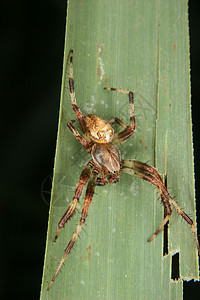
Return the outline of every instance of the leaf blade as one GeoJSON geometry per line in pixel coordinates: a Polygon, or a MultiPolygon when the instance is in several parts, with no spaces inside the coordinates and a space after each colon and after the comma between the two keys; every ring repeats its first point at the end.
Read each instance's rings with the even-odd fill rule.
{"type": "MultiPolygon", "coordinates": [[[[182,297],[182,281],[171,282],[171,256],[178,249],[182,249],[180,258],[182,278],[198,275],[195,245],[188,259],[195,261],[188,271],[184,269],[184,262],[188,260],[187,254],[189,250],[184,254],[186,242],[189,234],[193,245],[192,236],[187,228],[181,231],[181,227],[186,227],[175,212],[170,221],[170,255],[163,257],[163,235],[159,234],[153,242],[147,243],[148,239],[161,223],[163,216],[156,190],[150,184],[122,173],[119,183],[102,188],[98,187],[89,211],[87,222],[87,235],[82,233],[78,246],[67,259],[66,263],[51,289],[47,294],[46,289],[54,273],[65,248],[75,229],[80,215],[75,216],[62,232],[56,244],[52,242],[57,229],[57,225],[72,197],[82,169],[89,159],[89,157],[70,133],[66,125],[67,121],[75,118],[71,106],[68,87],[68,70],[67,57],[69,49],[74,49],[74,72],[77,103],[84,114],[93,113],[108,120],[116,116],[129,123],[129,107],[128,100],[125,96],[102,90],[104,86],[116,87],[136,91],[137,95],[135,102],[136,120],[137,128],[133,138],[119,148],[124,158],[135,158],[155,164],[161,173],[165,174],[167,164],[168,184],[173,187],[173,193],[179,194],[179,182],[183,182],[181,175],[176,179],[177,173],[173,165],[177,167],[178,147],[172,149],[168,146],[166,162],[166,144],[169,138],[166,132],[170,132],[171,146],[176,143],[171,132],[174,125],[177,130],[175,137],[181,128],[180,122],[170,123],[169,102],[176,100],[180,85],[188,85],[184,97],[184,103],[190,101],[188,47],[188,27],[186,15],[187,9],[187,1],[171,2],[128,1],[122,2],[111,1],[86,1],[69,1],[67,32],[62,85],[60,117],[54,174],[45,266],[41,299],[51,299],[55,297],[70,299],[87,298],[116,299],[125,298],[138,299],[166,297],[173,299],[173,295],[182,297]],[[184,78],[177,79],[177,86],[173,85],[176,75],[180,73],[178,59],[178,54],[185,64],[181,67],[187,66],[184,78]],[[173,50],[172,35],[176,42],[176,47],[183,48],[182,44],[187,43],[184,54],[173,50]],[[180,233],[185,234],[184,245],[180,245],[180,233]],[[170,22],[176,22],[175,31],[170,30],[170,22]],[[168,83],[163,78],[166,71],[167,66],[168,83]],[[170,97],[165,91],[166,86],[170,88],[170,97]],[[171,54],[167,61],[166,53],[169,49],[171,54]],[[178,40],[180,29],[183,36],[178,40]],[[163,113],[163,109],[167,109],[167,116],[163,113]]],[[[189,178],[193,178],[192,171],[191,130],[186,139],[185,149],[189,149],[189,178]]],[[[193,181],[187,193],[194,201],[193,181]]],[[[176,116],[181,108],[180,103],[175,103],[174,115],[176,116]]],[[[186,108],[183,112],[190,119],[190,113],[186,108]]]]}

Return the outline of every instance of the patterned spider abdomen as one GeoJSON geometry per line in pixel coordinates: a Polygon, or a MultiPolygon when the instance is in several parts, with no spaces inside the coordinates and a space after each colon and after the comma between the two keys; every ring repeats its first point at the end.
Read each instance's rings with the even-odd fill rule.
{"type": "Polygon", "coordinates": [[[95,115],[90,114],[85,117],[86,126],[90,137],[94,142],[101,143],[107,143],[111,142],[114,134],[114,131],[111,125],[106,121],[95,115]]]}
{"type": "Polygon", "coordinates": [[[91,154],[94,161],[94,162],[102,168],[106,169],[109,173],[115,173],[120,171],[121,167],[121,161],[120,154],[119,150],[115,144],[111,143],[104,143],[106,144],[100,143],[102,144],[94,144],[92,150],[91,154]]]}

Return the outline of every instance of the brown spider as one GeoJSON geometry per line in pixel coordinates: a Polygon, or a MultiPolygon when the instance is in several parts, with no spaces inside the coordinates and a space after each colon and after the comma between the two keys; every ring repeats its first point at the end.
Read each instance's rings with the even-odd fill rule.
{"type": "Polygon", "coordinates": [[[120,92],[128,95],[130,107],[130,127],[117,118],[113,119],[108,122],[95,115],[90,114],[84,117],[77,105],[74,88],[73,71],[72,59],[73,57],[73,50],[70,50],[70,57],[69,83],[72,106],[75,112],[80,125],[84,137],[81,137],[79,133],[72,124],[75,121],[70,121],[67,125],[77,139],[92,157],[85,167],[82,172],[73,198],[67,210],[59,222],[56,236],[54,242],[58,238],[60,231],[75,212],[84,186],[87,184],[87,188],[86,192],[80,220],[78,225],[70,241],[65,250],[64,254],[54,275],[48,287],[49,290],[60,270],[67,256],[70,252],[80,233],[87,217],[89,207],[92,201],[95,187],[97,185],[103,186],[109,183],[114,183],[119,180],[121,171],[138,177],[149,182],[158,187],[160,197],[165,209],[166,216],[152,237],[148,239],[149,243],[155,237],[168,221],[172,213],[170,205],[173,205],[177,211],[186,221],[191,227],[197,245],[199,256],[200,254],[200,249],[195,228],[192,220],[177,204],[171,197],[163,183],[160,175],[154,167],[142,162],[135,160],[122,160],[118,149],[116,145],[123,143],[133,135],[135,128],[134,106],[133,102],[134,96],[133,92],[120,89],[110,88],[103,88],[109,90],[120,92]],[[125,129],[118,133],[115,133],[111,125],[109,125],[115,122],[125,129]],[[97,176],[101,173],[101,177],[97,176]]]}

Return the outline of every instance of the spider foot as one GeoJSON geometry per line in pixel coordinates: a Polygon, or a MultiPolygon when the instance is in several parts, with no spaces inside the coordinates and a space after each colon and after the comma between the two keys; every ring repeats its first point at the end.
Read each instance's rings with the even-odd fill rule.
{"type": "Polygon", "coordinates": [[[148,242],[151,242],[156,236],[160,231],[163,227],[164,228],[165,225],[168,221],[171,215],[172,214],[167,214],[165,218],[164,218],[162,222],[156,231],[148,240],[148,242]]]}
{"type": "Polygon", "coordinates": [[[58,227],[56,235],[54,239],[54,241],[55,243],[60,233],[61,228],[59,227],[58,227]]]}

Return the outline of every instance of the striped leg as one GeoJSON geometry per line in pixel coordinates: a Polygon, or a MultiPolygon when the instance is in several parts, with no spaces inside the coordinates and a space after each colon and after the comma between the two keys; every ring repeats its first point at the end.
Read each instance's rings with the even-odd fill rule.
{"type": "Polygon", "coordinates": [[[110,183],[114,183],[118,182],[118,181],[120,177],[120,172],[115,173],[111,175],[108,178],[104,175],[106,174],[105,169],[102,169],[101,172],[101,176],[97,178],[96,185],[99,186],[105,186],[105,185],[110,183]]]}
{"type": "MultiPolygon", "coordinates": [[[[156,236],[165,225],[168,221],[171,215],[172,214],[166,214],[165,218],[163,220],[158,228],[155,232],[148,240],[148,242],[151,242],[156,236]]],[[[164,203],[165,201],[164,197],[159,187],[159,191],[160,197],[162,202],[164,203]]]]}
{"type": "Polygon", "coordinates": [[[77,105],[75,93],[74,87],[73,72],[73,62],[72,64],[73,58],[73,50],[70,50],[69,56],[70,58],[69,76],[69,84],[71,100],[73,109],[75,112],[77,116],[77,118],[79,122],[83,133],[87,132],[86,131],[86,126],[84,117],[77,105]]]}
{"type": "Polygon", "coordinates": [[[127,125],[122,121],[118,118],[116,118],[118,117],[114,118],[108,121],[108,123],[112,124],[115,123],[119,124],[120,126],[126,129],[128,126],[129,125],[127,125]]]}
{"type": "Polygon", "coordinates": [[[47,290],[49,290],[51,286],[58,274],[65,260],[70,252],[78,237],[81,231],[86,219],[88,214],[89,206],[91,204],[94,191],[98,174],[99,174],[100,170],[94,169],[90,180],[89,180],[87,188],[83,206],[81,218],[77,227],[68,245],[56,271],[49,285],[47,290]]]}
{"type": "Polygon", "coordinates": [[[131,159],[132,160],[127,159],[126,160],[122,160],[122,163],[124,167],[127,167],[132,169],[136,169],[142,172],[144,172],[149,173],[153,175],[159,180],[162,182],[162,179],[155,167],[152,166],[145,163],[141,162],[140,161],[131,159]]]}
{"type": "Polygon", "coordinates": [[[116,91],[125,94],[127,94],[129,98],[130,110],[130,121],[131,125],[130,126],[126,126],[122,121],[117,118],[114,119],[115,121],[116,122],[123,127],[125,127],[125,129],[121,132],[115,134],[113,139],[113,143],[117,144],[121,144],[133,135],[135,128],[135,123],[134,108],[134,104],[133,102],[134,96],[133,92],[129,91],[126,91],[122,89],[110,88],[103,88],[107,90],[116,91]]]}
{"type": "Polygon", "coordinates": [[[172,213],[171,209],[170,204],[173,205],[176,210],[191,227],[197,247],[199,255],[200,257],[200,248],[199,244],[195,227],[193,222],[191,218],[178,206],[176,202],[172,199],[163,183],[161,178],[155,168],[144,163],[138,161],[132,160],[125,160],[123,161],[122,162],[123,166],[122,171],[131,175],[133,175],[141,178],[142,179],[147,181],[158,187],[159,192],[161,200],[164,206],[166,212],[166,216],[155,233],[153,235],[148,241],[151,241],[159,232],[162,229],[169,219],[172,213]]]}
{"type": "Polygon", "coordinates": [[[88,163],[83,170],[80,177],[78,185],[75,191],[74,197],[71,202],[67,210],[63,216],[58,224],[58,227],[56,235],[54,241],[56,241],[60,233],[61,227],[62,229],[67,222],[73,215],[74,214],[76,209],[83,189],[89,179],[91,175],[91,171],[93,166],[92,160],[88,162],[88,163]]]}
{"type": "Polygon", "coordinates": [[[170,200],[169,200],[171,205],[173,205],[176,210],[184,219],[191,227],[195,240],[197,246],[199,258],[200,256],[200,248],[198,239],[195,227],[193,222],[191,218],[182,210],[172,198],[170,198],[170,200]]]}
{"type": "Polygon", "coordinates": [[[138,161],[136,160],[123,160],[122,163],[122,171],[131,175],[136,176],[140,178],[149,182],[158,187],[159,193],[167,215],[171,215],[172,213],[169,201],[170,197],[171,198],[165,186],[164,185],[162,180],[160,176],[154,167],[138,161]]]}
{"type": "Polygon", "coordinates": [[[72,121],[68,122],[67,125],[71,131],[72,133],[75,137],[82,145],[90,154],[91,149],[91,145],[90,144],[85,138],[81,137],[81,136],[78,131],[72,124],[74,121],[73,119],[72,121]]]}

